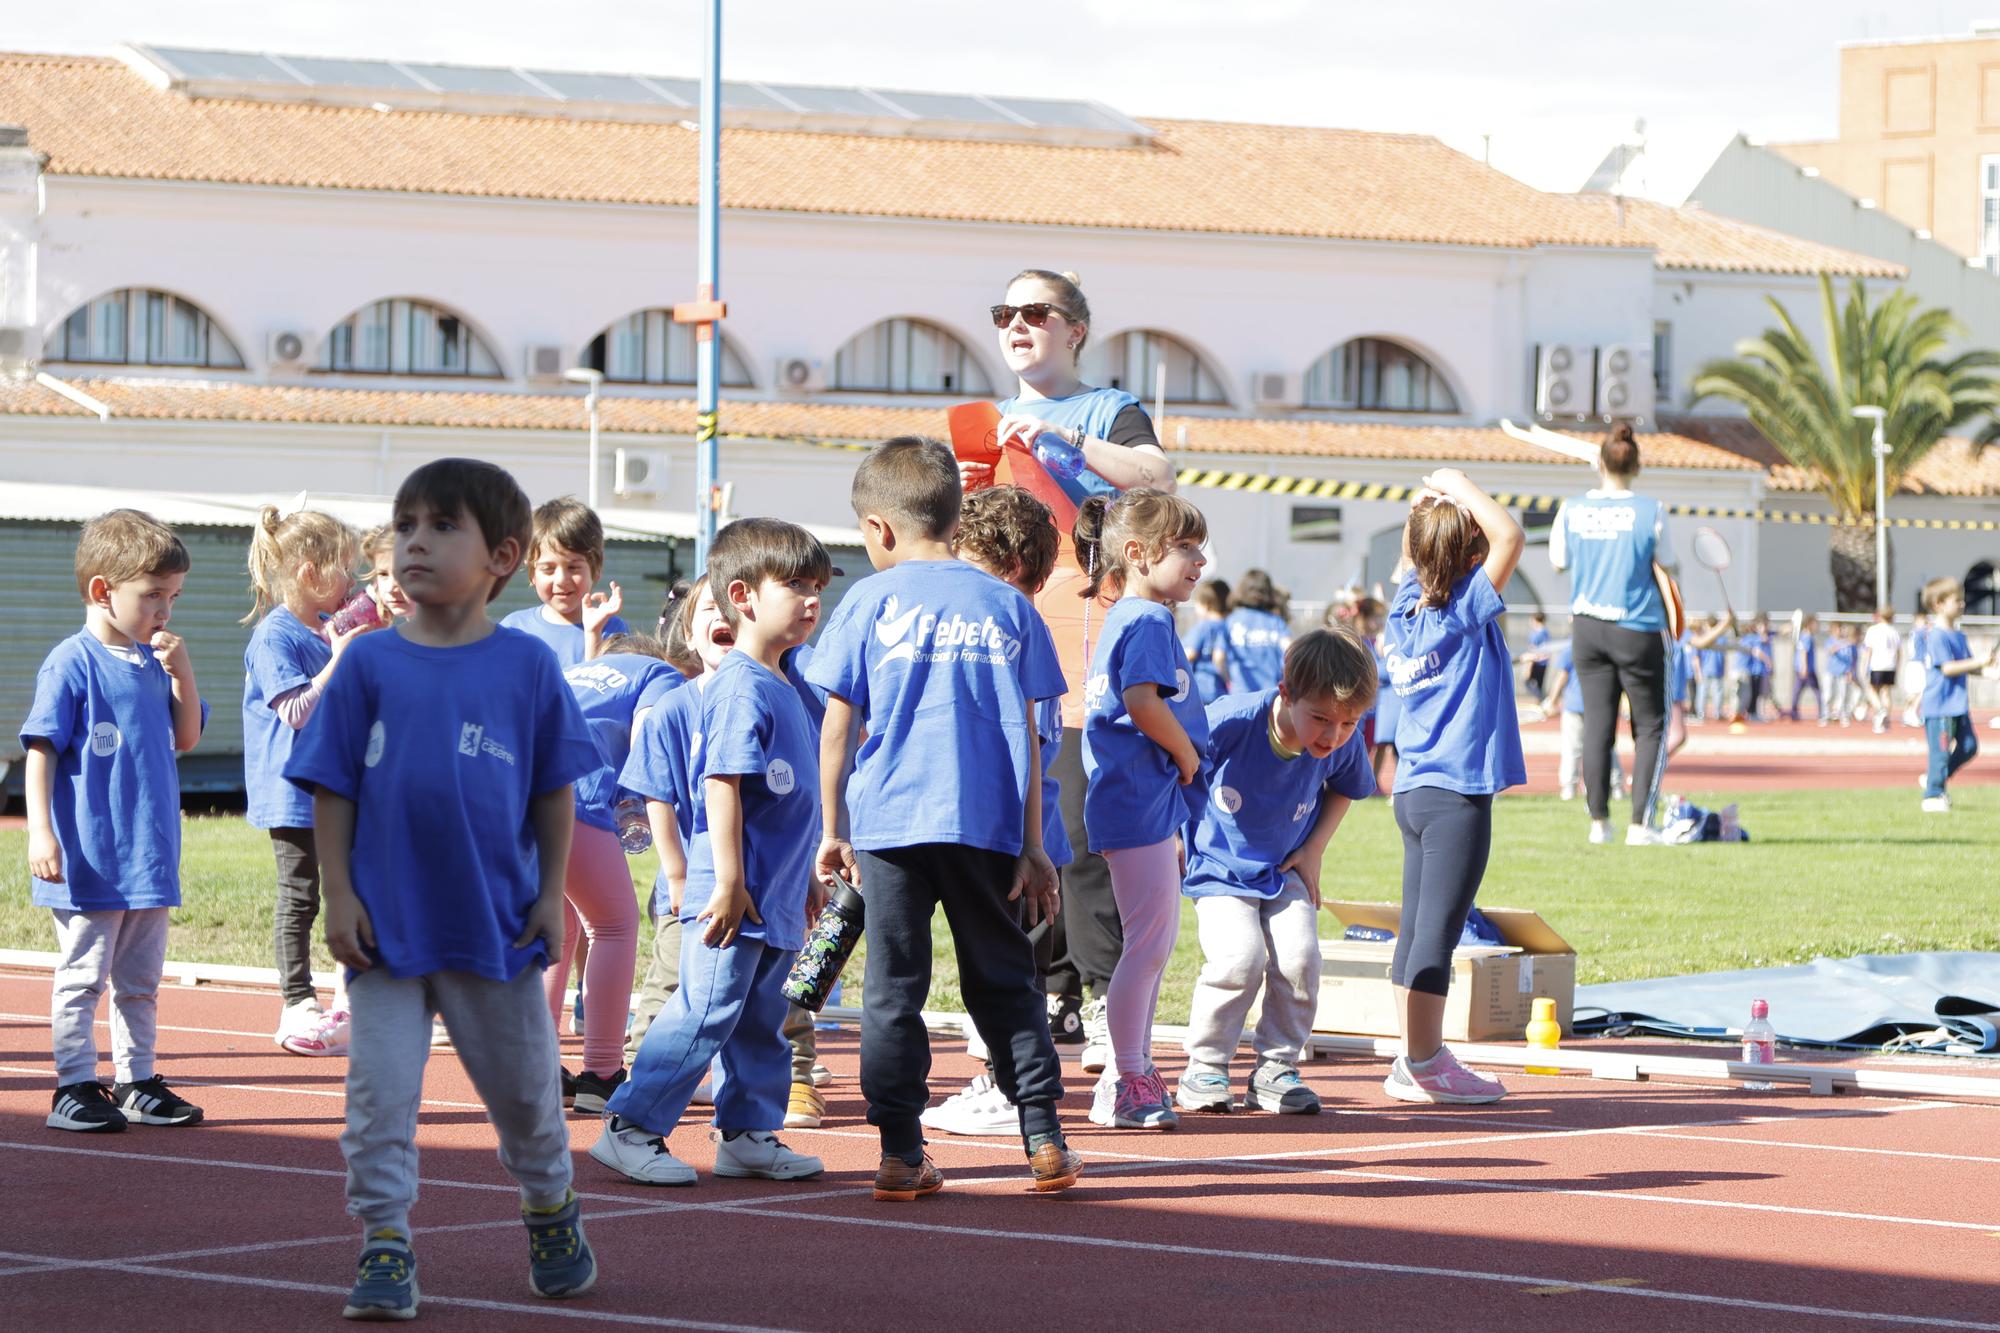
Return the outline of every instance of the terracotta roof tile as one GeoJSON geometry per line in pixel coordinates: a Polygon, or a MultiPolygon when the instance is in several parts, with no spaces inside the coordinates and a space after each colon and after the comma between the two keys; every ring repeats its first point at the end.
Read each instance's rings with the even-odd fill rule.
{"type": "MultiPolygon", "coordinates": [[[[1745,418],[1662,415],[1661,424],[1665,429],[1735,455],[1767,471],[1767,484],[1773,491],[1802,492],[1818,490],[1815,474],[1791,464],[1754,424],[1745,418]]],[[[1949,437],[1938,444],[1903,480],[1900,493],[1977,497],[2000,495],[2000,448],[1976,450],[1969,439],[1949,437]]]]}
{"type": "Polygon", "coordinates": [[[1579,203],[1602,214],[1637,244],[1651,245],[1656,251],[1655,265],[1663,269],[1802,274],[1829,274],[1901,279],[1907,276],[1907,269],[1901,265],[1708,212],[1696,206],[1675,207],[1641,199],[1616,199],[1603,193],[1573,196],[1579,203]]]}

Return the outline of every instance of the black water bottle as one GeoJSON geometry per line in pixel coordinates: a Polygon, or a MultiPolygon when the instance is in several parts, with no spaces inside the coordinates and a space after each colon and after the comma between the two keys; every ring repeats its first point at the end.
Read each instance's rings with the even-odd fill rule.
{"type": "Polygon", "coordinates": [[[864,930],[864,903],[859,891],[843,879],[837,880],[828,902],[806,938],[783,987],[785,999],[805,1010],[816,1013],[824,1007],[864,930]]]}

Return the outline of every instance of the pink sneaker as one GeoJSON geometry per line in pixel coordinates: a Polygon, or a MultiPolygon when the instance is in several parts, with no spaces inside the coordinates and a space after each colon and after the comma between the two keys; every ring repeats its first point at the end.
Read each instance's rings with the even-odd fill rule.
{"type": "Polygon", "coordinates": [[[344,1008],[329,1012],[308,1031],[289,1038],[283,1043],[286,1050],[295,1054],[309,1056],[343,1056],[349,1050],[349,1014],[344,1008]]]}
{"type": "Polygon", "coordinates": [[[1107,1127],[1139,1129],[1169,1129],[1177,1126],[1178,1118],[1169,1106],[1155,1100],[1157,1094],[1151,1080],[1143,1073],[1118,1075],[1115,1079],[1101,1078],[1094,1088],[1093,1101],[1088,1117],[1092,1123],[1107,1127]]]}
{"type": "Polygon", "coordinates": [[[1397,1057],[1383,1085],[1386,1094],[1398,1100],[1417,1103],[1479,1104],[1494,1102],[1505,1096],[1507,1090],[1499,1081],[1483,1077],[1461,1065],[1448,1048],[1441,1047],[1437,1055],[1424,1065],[1415,1065],[1403,1056],[1397,1057]]]}

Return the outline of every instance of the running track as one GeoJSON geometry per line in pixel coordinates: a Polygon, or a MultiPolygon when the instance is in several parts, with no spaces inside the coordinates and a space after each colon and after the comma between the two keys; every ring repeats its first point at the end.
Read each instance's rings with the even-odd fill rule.
{"type": "MultiPolygon", "coordinates": [[[[1018,1145],[938,1136],[931,1150],[949,1178],[944,1195],[909,1206],[870,1200],[875,1137],[862,1120],[852,1036],[830,1033],[822,1054],[835,1073],[826,1128],[785,1137],[828,1161],[825,1177],[788,1185],[712,1180],[706,1135],[684,1126],[670,1142],[705,1174],[694,1189],[645,1190],[583,1157],[597,1125],[573,1120],[578,1179],[603,1278],[583,1300],[551,1304],[528,1295],[515,1201],[472,1089],[447,1051],[433,1059],[419,1136],[424,1194],[415,1220],[427,1325],[470,1330],[631,1327],[848,1331],[1287,1328],[1634,1329],[1999,1328],[2000,1105],[1852,1096],[1839,1098],[1518,1076],[1507,1102],[1463,1110],[1405,1107],[1381,1095],[1379,1062],[1339,1059],[1306,1067],[1329,1112],[1316,1118],[1190,1117],[1175,1134],[1100,1131],[1083,1121],[1078,1076],[1064,1118],[1089,1165],[1077,1190],[1047,1199],[1026,1193],[1018,1145]]],[[[0,1303],[12,1328],[335,1328],[359,1236],[341,1211],[341,1062],[290,1058],[268,1041],[276,1002],[266,993],[169,987],[162,993],[161,1072],[207,1108],[208,1124],[90,1139],[48,1130],[47,975],[0,973],[0,1151],[11,1204],[0,1227],[0,1303]]],[[[934,1089],[948,1091],[973,1070],[960,1048],[939,1037],[934,1089]]],[[[1160,1053],[1170,1080],[1181,1059],[1160,1053]]]]}

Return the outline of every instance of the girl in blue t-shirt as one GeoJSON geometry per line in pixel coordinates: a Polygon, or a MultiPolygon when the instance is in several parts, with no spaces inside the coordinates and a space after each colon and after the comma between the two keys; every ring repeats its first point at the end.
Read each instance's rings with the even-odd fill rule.
{"type": "Polygon", "coordinates": [[[1109,585],[1120,597],[1107,615],[1086,677],[1083,752],[1086,781],[1084,818],[1090,848],[1106,859],[1125,945],[1106,989],[1106,1017],[1113,1059],[1095,1089],[1089,1118],[1102,1126],[1163,1129],[1177,1125],[1169,1094],[1150,1057],[1151,1030],[1162,978],[1178,931],[1181,857],[1176,835],[1204,802],[1199,777],[1207,721],[1176,634],[1172,608],[1192,596],[1204,565],[1205,519],[1193,505],[1179,497],[1139,488],[1110,503],[1095,496],[1081,507],[1074,533],[1077,552],[1093,575],[1082,595],[1088,599],[1109,585]]]}
{"type": "Polygon", "coordinates": [[[312,927],[320,909],[321,891],[311,795],[282,777],[298,733],[314,712],[337,663],[354,637],[376,627],[373,623],[328,635],[324,623],[352,596],[360,548],[355,533],[329,514],[303,509],[288,514],[266,504],[253,531],[247,564],[255,602],[244,623],[257,622],[244,656],[243,734],[248,823],[270,832],[277,870],[274,942],[283,1006],[274,1039],[285,1051],[308,1056],[344,1055],[349,1042],[344,969],[337,969],[332,1007],[323,1011],[312,980],[312,927]]]}
{"type": "Polygon", "coordinates": [[[1493,796],[1525,781],[1509,651],[1499,622],[1505,608],[1501,596],[1525,546],[1522,530],[1509,513],[1455,468],[1427,476],[1404,530],[1404,550],[1413,567],[1394,593],[1385,634],[1391,688],[1404,704],[1396,735],[1399,753],[1393,810],[1404,840],[1403,901],[1390,976],[1403,1002],[1404,1053],[1397,1057],[1383,1087],[1390,1097],[1412,1102],[1483,1103],[1500,1099],[1506,1088],[1461,1066],[1442,1041],[1442,1023],[1454,948],[1460,939],[1490,852],[1493,796]]]}
{"type": "Polygon", "coordinates": [[[1195,626],[1182,639],[1198,695],[1204,705],[1212,703],[1230,691],[1227,661],[1227,628],[1225,620],[1230,589],[1228,584],[1220,580],[1211,580],[1198,586],[1194,599],[1199,610],[1199,618],[1195,626]]]}
{"type": "Polygon", "coordinates": [[[1246,693],[1261,692],[1280,683],[1284,654],[1291,640],[1287,619],[1288,599],[1265,570],[1249,569],[1229,592],[1225,647],[1228,677],[1233,691],[1246,693]]]}

